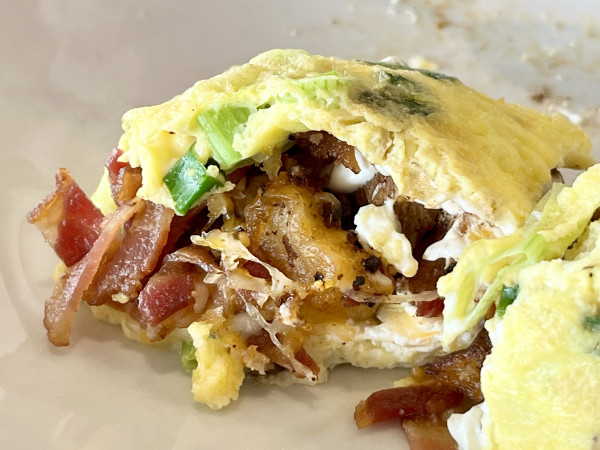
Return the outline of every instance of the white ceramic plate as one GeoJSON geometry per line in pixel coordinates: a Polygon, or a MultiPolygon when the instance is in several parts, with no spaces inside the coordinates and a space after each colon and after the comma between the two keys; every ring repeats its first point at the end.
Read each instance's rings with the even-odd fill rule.
{"type": "Polygon", "coordinates": [[[84,306],[77,316],[70,348],[55,349],[46,339],[42,323],[43,303],[52,290],[51,273],[57,260],[35,229],[23,220],[27,211],[52,189],[54,171],[60,166],[68,167],[86,191],[92,192],[107,154],[120,136],[120,115],[132,107],[161,102],[190,86],[197,79],[209,77],[266,49],[277,47],[303,48],[319,54],[374,60],[395,54],[412,63],[417,56],[437,64],[438,68],[489,94],[545,110],[558,109],[572,114],[592,135],[597,151],[600,55],[600,3],[587,1],[475,1],[409,0],[249,1],[239,0],[166,2],[157,0],[84,1],[42,0],[3,3],[0,18],[0,121],[1,127],[0,268],[0,448],[118,449],[123,448],[295,448],[398,448],[404,446],[401,428],[391,423],[358,432],[352,419],[354,405],[374,390],[389,387],[400,372],[343,368],[334,372],[328,384],[315,387],[268,387],[249,382],[243,386],[240,400],[223,411],[213,412],[192,402],[189,376],[180,370],[177,354],[147,348],[126,340],[118,328],[94,320],[84,306]]]}

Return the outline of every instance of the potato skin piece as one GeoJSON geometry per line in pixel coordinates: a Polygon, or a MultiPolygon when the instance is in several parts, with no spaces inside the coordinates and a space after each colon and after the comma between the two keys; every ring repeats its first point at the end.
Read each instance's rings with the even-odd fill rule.
{"type": "Polygon", "coordinates": [[[366,251],[357,248],[348,241],[348,232],[340,227],[340,223],[330,219],[332,205],[328,203],[328,197],[315,192],[311,187],[294,183],[286,172],[282,172],[279,176],[265,185],[258,193],[255,199],[245,209],[246,229],[250,239],[250,251],[260,259],[272,265],[296,282],[305,283],[314,283],[316,274],[325,283],[329,283],[338,287],[343,291],[352,289],[355,280],[364,278],[364,283],[359,286],[361,292],[373,294],[391,294],[393,290],[392,279],[387,283],[378,283],[371,273],[365,269],[362,261],[372,255],[366,251]]]}

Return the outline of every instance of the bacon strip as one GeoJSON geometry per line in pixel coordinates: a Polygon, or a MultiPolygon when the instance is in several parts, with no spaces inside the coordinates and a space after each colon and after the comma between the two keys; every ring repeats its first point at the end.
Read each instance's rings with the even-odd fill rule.
{"type": "Polygon", "coordinates": [[[204,203],[191,209],[183,216],[175,215],[172,220],[170,226],[168,238],[163,248],[162,254],[159,258],[159,265],[168,254],[183,246],[189,245],[191,235],[200,233],[208,219],[207,214],[200,214],[205,211],[206,204],[204,203]]]}
{"type": "Polygon", "coordinates": [[[148,280],[138,298],[138,308],[142,322],[154,327],[187,306],[192,306],[195,313],[202,312],[208,300],[209,290],[202,281],[205,274],[189,262],[165,262],[162,268],[148,280]]]}
{"type": "Polygon", "coordinates": [[[39,229],[47,242],[52,246],[58,256],[67,266],[71,266],[83,258],[90,249],[100,234],[100,228],[103,218],[102,214],[87,197],[66,169],[61,168],[56,175],[56,190],[47,197],[32,211],[27,215],[27,220],[39,229]]]}
{"type": "MultiPolygon", "coordinates": [[[[249,336],[247,339],[247,344],[256,346],[258,351],[264,354],[274,363],[288,370],[298,378],[304,378],[306,374],[298,372],[288,357],[273,343],[269,334],[266,330],[262,330],[260,334],[249,336]]],[[[297,360],[311,371],[317,377],[320,371],[320,367],[303,347],[300,347],[294,356],[297,360]]]]}
{"type": "MultiPolygon", "coordinates": [[[[156,326],[177,311],[195,302],[194,294],[195,286],[195,280],[191,273],[178,273],[162,274],[160,272],[152,276],[140,294],[138,307],[142,321],[152,326],[156,326]]],[[[204,305],[207,299],[204,297],[204,305]]]]}
{"type": "Polygon", "coordinates": [[[420,317],[428,317],[428,318],[440,316],[443,312],[444,306],[444,299],[440,297],[436,299],[431,301],[420,301],[416,302],[417,310],[416,315],[420,317]]]}
{"type": "Polygon", "coordinates": [[[69,346],[72,322],[81,302],[84,292],[92,281],[100,265],[103,256],[113,240],[121,230],[124,224],[143,207],[143,203],[135,201],[119,207],[116,212],[106,218],[103,224],[100,234],[87,254],[67,271],[56,285],[53,294],[45,303],[45,310],[44,325],[47,330],[49,340],[56,346],[69,346]]]}
{"type": "Polygon", "coordinates": [[[461,404],[464,397],[462,393],[447,388],[436,382],[386,389],[375,392],[356,406],[354,417],[358,428],[367,427],[375,423],[391,419],[410,420],[420,419],[425,420],[435,419],[439,415],[461,404]]]}
{"type": "Polygon", "coordinates": [[[108,175],[112,196],[116,204],[120,205],[135,197],[137,192],[142,184],[142,173],[141,168],[133,168],[126,162],[117,161],[123,153],[120,149],[114,147],[105,164],[108,171],[108,175]]]}
{"type": "Polygon", "coordinates": [[[122,150],[117,148],[113,148],[105,164],[105,165],[108,170],[108,174],[111,185],[115,183],[117,179],[119,171],[124,168],[130,165],[126,162],[118,161],[118,158],[123,154],[122,150]]]}
{"type": "Polygon", "coordinates": [[[399,419],[406,432],[412,450],[433,448],[448,449],[457,448],[448,432],[445,424],[448,416],[454,411],[461,412],[482,401],[483,397],[480,387],[480,371],[486,356],[491,350],[491,343],[487,332],[484,328],[468,348],[442,356],[425,368],[417,378],[420,383],[403,387],[387,389],[375,392],[356,406],[354,418],[359,428],[366,427],[380,421],[399,419]]]}
{"type": "Polygon", "coordinates": [[[137,215],[128,229],[118,249],[110,260],[103,265],[92,286],[85,295],[86,301],[91,305],[98,305],[103,304],[110,300],[114,294],[122,293],[134,299],[142,288],[142,280],[154,270],[168,237],[171,221],[174,214],[173,210],[146,200],[142,204],[146,206],[143,211],[137,215]]]}
{"type": "Polygon", "coordinates": [[[420,421],[405,420],[402,424],[404,430],[411,450],[458,450],[458,445],[451,435],[445,423],[433,423],[429,421],[424,422],[420,421]]]}
{"type": "Polygon", "coordinates": [[[207,273],[213,273],[220,272],[221,270],[213,257],[205,247],[194,245],[189,245],[191,246],[184,247],[170,254],[165,257],[165,262],[186,262],[197,266],[207,273]]]}
{"type": "Polygon", "coordinates": [[[434,376],[439,382],[448,387],[461,392],[466,396],[478,404],[483,401],[483,395],[481,391],[480,380],[480,374],[483,363],[487,355],[490,353],[492,346],[487,330],[483,329],[468,348],[451,353],[440,357],[426,368],[426,373],[434,376]]]}
{"type": "Polygon", "coordinates": [[[338,139],[334,136],[324,131],[311,131],[300,133],[294,136],[297,146],[303,150],[309,152],[314,156],[321,160],[338,160],[346,167],[356,173],[360,172],[360,167],[356,160],[354,147],[338,139]]]}
{"type": "Polygon", "coordinates": [[[141,168],[132,168],[128,166],[119,171],[115,183],[111,185],[111,193],[114,200],[117,205],[122,204],[134,198],[142,184],[142,173],[141,168]]]}

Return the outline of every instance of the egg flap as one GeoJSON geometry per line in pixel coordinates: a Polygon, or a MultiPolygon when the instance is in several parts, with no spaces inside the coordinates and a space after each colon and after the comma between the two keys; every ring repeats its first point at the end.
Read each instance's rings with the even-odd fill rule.
{"type": "Polygon", "coordinates": [[[202,163],[216,158],[226,171],[237,163],[261,162],[276,150],[286,149],[291,134],[312,130],[325,131],[357,148],[369,163],[382,167],[393,177],[401,195],[418,200],[430,208],[442,208],[470,212],[499,226],[507,233],[521,225],[550,182],[550,169],[562,166],[585,168],[591,164],[589,140],[581,130],[560,116],[547,116],[535,111],[492,99],[465,86],[455,78],[431,72],[411,69],[405,66],[344,60],[313,55],[299,50],[272,50],[209,80],[200,81],[187,91],[164,104],[130,111],[123,118],[124,133],[119,144],[132,166],[142,166],[144,182],[138,196],[171,206],[173,201],[163,182],[165,175],[193,144],[202,163]],[[242,119],[231,122],[233,128],[226,130],[227,145],[239,159],[224,158],[215,145],[214,133],[202,124],[209,111],[248,110],[242,119]]]}

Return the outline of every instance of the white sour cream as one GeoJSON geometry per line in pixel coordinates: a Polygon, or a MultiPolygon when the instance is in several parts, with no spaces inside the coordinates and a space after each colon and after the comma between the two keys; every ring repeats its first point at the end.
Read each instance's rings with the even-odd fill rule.
{"type": "Polygon", "coordinates": [[[365,184],[375,176],[377,172],[377,169],[365,159],[361,153],[357,150],[355,150],[355,158],[361,170],[356,174],[342,164],[335,164],[329,181],[328,188],[337,193],[352,193],[365,184]]]}
{"type": "Polygon", "coordinates": [[[412,254],[411,244],[402,232],[400,223],[396,217],[393,207],[394,199],[388,199],[382,206],[368,205],[361,207],[358,211],[354,219],[357,234],[362,247],[370,247],[377,251],[404,276],[413,277],[416,273],[418,265],[412,254]]]}

